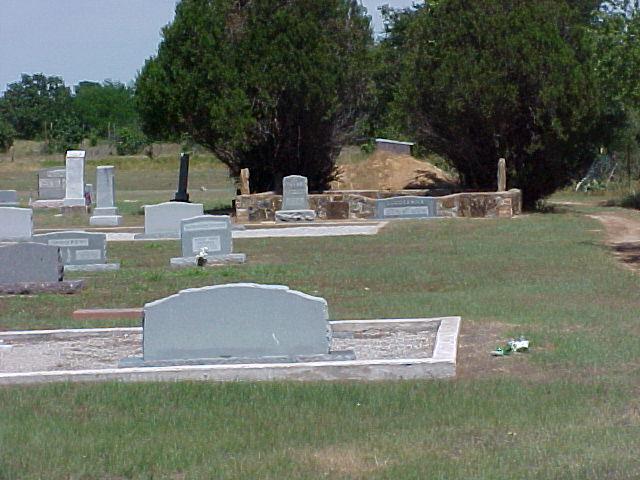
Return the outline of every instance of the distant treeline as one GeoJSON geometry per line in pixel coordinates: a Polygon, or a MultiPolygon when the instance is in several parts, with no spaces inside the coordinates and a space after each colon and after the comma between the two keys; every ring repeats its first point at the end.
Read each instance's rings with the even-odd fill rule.
{"type": "Polygon", "coordinates": [[[369,16],[357,0],[218,1],[180,0],[173,23],[163,28],[158,54],[146,61],[132,89],[118,83],[80,84],[73,94],[60,78],[32,75],[10,85],[0,101],[0,149],[14,138],[45,138],[53,150],[61,150],[83,138],[110,138],[133,151],[147,140],[190,140],[208,148],[236,174],[243,168],[250,168],[252,190],[280,189],[282,177],[293,173],[307,175],[311,190],[323,190],[334,176],[336,156],[345,143],[369,145],[376,136],[415,141],[419,152],[432,151],[446,159],[468,189],[495,189],[497,159],[507,158],[509,187],[522,188],[528,206],[583,174],[603,148],[630,159],[640,143],[640,2],[636,0],[521,0],[432,0],[405,10],[381,7],[386,31],[374,41],[369,16]]]}

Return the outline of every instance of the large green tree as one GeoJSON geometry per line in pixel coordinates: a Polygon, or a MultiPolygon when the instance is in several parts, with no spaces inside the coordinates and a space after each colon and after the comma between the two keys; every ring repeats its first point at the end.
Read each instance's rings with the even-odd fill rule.
{"type": "Polygon", "coordinates": [[[211,149],[236,174],[244,167],[251,168],[251,190],[280,189],[282,176],[299,173],[308,177],[311,189],[324,189],[332,176],[335,162],[344,135],[348,134],[358,115],[365,95],[368,47],[372,41],[368,18],[356,0],[183,0],[177,5],[174,23],[165,28],[157,56],[148,60],[137,79],[136,93],[144,131],[151,136],[164,137],[187,133],[197,142],[211,149]]]}
{"type": "Polygon", "coordinates": [[[76,87],[73,102],[74,109],[85,130],[90,131],[99,136],[106,137],[117,127],[136,127],[138,119],[134,100],[133,89],[119,82],[106,81],[102,84],[95,82],[82,82],[76,87]]]}
{"type": "Polygon", "coordinates": [[[496,187],[496,162],[499,157],[506,157],[509,168],[509,186],[523,188],[525,204],[531,206],[540,198],[552,193],[589,164],[597,147],[616,125],[606,122],[599,82],[591,61],[593,44],[589,28],[594,1],[537,0],[480,0],[472,2],[461,0],[442,0],[430,3],[416,14],[410,28],[404,74],[396,102],[404,115],[406,126],[423,144],[447,157],[460,173],[468,188],[491,189],[496,187]]]}

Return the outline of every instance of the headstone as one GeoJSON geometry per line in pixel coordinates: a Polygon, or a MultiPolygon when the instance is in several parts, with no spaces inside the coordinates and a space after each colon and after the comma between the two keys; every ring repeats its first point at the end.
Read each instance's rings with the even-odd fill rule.
{"type": "Polygon", "coordinates": [[[381,138],[375,138],[376,146],[376,151],[385,151],[397,154],[411,155],[411,150],[415,143],[409,142],[404,142],[381,138]]]}
{"type": "Polygon", "coordinates": [[[91,206],[94,202],[95,200],[93,184],[87,183],[85,186],[84,190],[85,204],[87,206],[91,206]]]}
{"type": "Polygon", "coordinates": [[[250,193],[250,172],[248,168],[243,168],[240,172],[241,190],[241,194],[244,195],[249,195],[250,193]]]}
{"type": "Polygon", "coordinates": [[[296,175],[292,175],[283,178],[283,192],[282,209],[275,212],[276,221],[310,221],[315,219],[315,211],[309,209],[308,188],[307,177],[296,175]]]}
{"type": "MultiPolygon", "coordinates": [[[[329,350],[331,338],[327,304],[325,299],[290,290],[287,286],[248,284],[239,283],[182,290],[177,294],[144,305],[143,336],[143,357],[141,361],[144,365],[194,363],[229,363],[325,360],[333,359],[329,350]]],[[[132,363],[122,361],[121,366],[132,363]]]]}
{"type": "Polygon", "coordinates": [[[66,191],[63,206],[68,207],[80,206],[85,207],[86,203],[84,194],[85,192],[84,173],[85,159],[85,151],[79,150],[69,150],[66,155],[66,191]]]}
{"type": "Polygon", "coordinates": [[[15,207],[19,206],[18,196],[16,190],[0,190],[0,206],[4,206],[15,207]]]}
{"type": "Polygon", "coordinates": [[[376,200],[376,217],[380,219],[409,218],[428,218],[437,216],[437,200],[433,197],[409,196],[400,196],[384,199],[380,199],[376,200]]]}
{"type": "Polygon", "coordinates": [[[31,239],[33,227],[33,223],[32,219],[33,213],[32,209],[12,207],[0,207],[0,241],[22,241],[31,239]]]}
{"type": "Polygon", "coordinates": [[[207,264],[234,263],[245,263],[246,254],[232,254],[232,227],[230,217],[223,215],[203,215],[181,221],[181,239],[182,257],[172,258],[170,262],[172,266],[192,266],[197,264],[196,256],[206,248],[207,264]]]}
{"type": "Polygon", "coordinates": [[[62,280],[63,274],[63,268],[58,247],[43,245],[39,243],[25,242],[0,245],[0,284],[28,283],[39,282],[58,282],[62,280]]]}
{"type": "Polygon", "coordinates": [[[0,244],[0,293],[7,294],[62,293],[74,293],[83,287],[83,280],[63,281],[64,269],[60,254],[59,247],[30,242],[17,243],[0,244]]]}
{"type": "Polygon", "coordinates": [[[71,271],[96,271],[115,270],[119,269],[119,263],[107,263],[106,242],[106,233],[75,231],[65,231],[34,235],[32,241],[58,247],[66,270],[71,271]]]}
{"type": "Polygon", "coordinates": [[[144,206],[145,214],[145,227],[144,234],[139,234],[134,237],[144,239],[163,238],[180,238],[180,224],[182,220],[203,215],[204,212],[202,204],[178,202],[165,202],[160,204],[144,206]]]}
{"type": "Polygon", "coordinates": [[[118,215],[118,210],[115,206],[115,178],[113,166],[98,166],[96,173],[97,192],[96,207],[90,219],[90,225],[95,226],[116,226],[121,224],[122,216],[118,215]]]}
{"type": "Polygon", "coordinates": [[[38,171],[38,198],[41,200],[59,200],[64,199],[66,190],[66,169],[59,167],[44,169],[38,171]]]}
{"type": "Polygon", "coordinates": [[[173,200],[177,202],[189,202],[189,195],[187,192],[188,183],[189,161],[189,154],[183,152],[180,157],[180,166],[178,184],[178,189],[173,200]]]}
{"type": "Polygon", "coordinates": [[[500,158],[498,162],[498,172],[497,176],[498,180],[498,187],[497,191],[500,192],[506,191],[506,161],[504,158],[500,158]]]}

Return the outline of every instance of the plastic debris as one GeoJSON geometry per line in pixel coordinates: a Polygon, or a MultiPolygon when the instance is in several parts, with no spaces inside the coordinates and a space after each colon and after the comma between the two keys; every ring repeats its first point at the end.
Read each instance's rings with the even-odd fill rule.
{"type": "Polygon", "coordinates": [[[529,340],[525,339],[525,338],[521,336],[517,339],[513,339],[507,342],[507,346],[499,346],[494,350],[490,352],[492,356],[505,356],[509,355],[513,352],[523,353],[529,350],[529,340]]]}

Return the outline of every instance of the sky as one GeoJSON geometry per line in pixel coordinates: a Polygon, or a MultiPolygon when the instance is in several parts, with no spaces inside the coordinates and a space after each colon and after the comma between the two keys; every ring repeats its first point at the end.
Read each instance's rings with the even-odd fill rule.
{"type": "MultiPolygon", "coordinates": [[[[176,0],[0,0],[0,92],[5,90],[8,83],[18,81],[23,73],[38,73],[61,76],[67,85],[73,86],[84,80],[101,82],[107,79],[127,83],[133,81],[146,59],[156,53],[162,27],[172,21],[176,0]]],[[[374,20],[374,30],[380,33],[382,26],[377,6],[385,4],[395,7],[411,6],[413,0],[361,0],[374,20]]]]}

